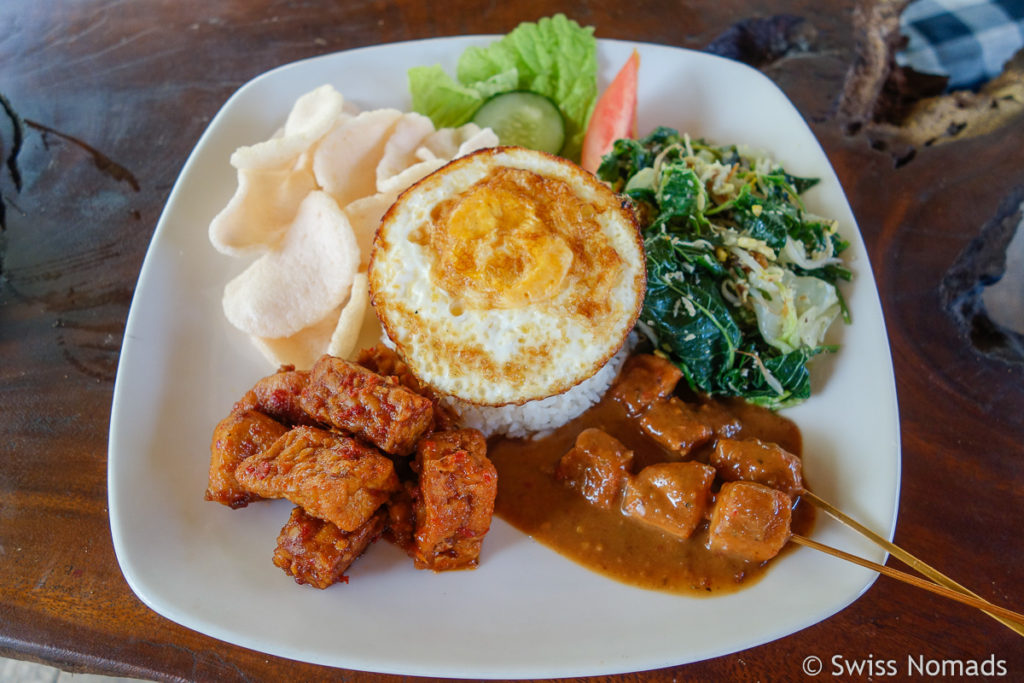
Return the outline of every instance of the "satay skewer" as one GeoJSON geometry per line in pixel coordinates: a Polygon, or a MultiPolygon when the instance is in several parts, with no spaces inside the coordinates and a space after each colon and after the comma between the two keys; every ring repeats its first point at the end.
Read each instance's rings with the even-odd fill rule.
{"type": "Polygon", "coordinates": [[[978,607],[987,614],[1020,635],[1024,636],[1024,622],[1018,614],[1015,618],[1008,618],[999,614],[1000,609],[923,561],[876,533],[815,494],[805,489],[801,492],[801,496],[840,522],[861,534],[881,547],[902,562],[946,589],[982,601],[986,606],[978,607]]]}
{"type": "MultiPolygon", "coordinates": [[[[727,438],[719,438],[708,462],[718,470],[718,475],[726,480],[756,482],[791,498],[802,497],[882,547],[895,557],[944,588],[984,603],[984,599],[856,521],[807,489],[803,484],[802,461],[776,444],[768,444],[755,440],[735,440],[727,438]]],[[[1006,618],[995,611],[982,609],[1019,635],[1024,635],[1024,621],[1006,618]]],[[[776,542],[782,539],[778,536],[774,536],[776,542]]]]}
{"type": "Polygon", "coordinates": [[[1024,627],[1024,615],[994,604],[974,595],[953,589],[860,557],[817,542],[797,534],[792,534],[788,540],[872,570],[889,577],[984,611],[1017,631],[1024,627]]]}

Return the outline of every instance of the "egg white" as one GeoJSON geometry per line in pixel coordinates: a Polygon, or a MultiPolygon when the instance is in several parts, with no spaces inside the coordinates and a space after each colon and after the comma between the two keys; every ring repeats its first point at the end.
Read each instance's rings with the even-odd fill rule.
{"type": "Polygon", "coordinates": [[[388,337],[419,379],[441,393],[478,405],[520,404],[564,392],[590,377],[617,352],[637,319],[645,290],[645,265],[642,242],[634,215],[612,191],[591,175],[565,159],[521,148],[488,148],[453,161],[405,191],[386,214],[376,234],[369,272],[372,302],[388,337]],[[596,208],[592,217],[620,260],[600,323],[570,313],[572,301],[588,295],[570,281],[553,296],[515,307],[469,307],[436,283],[430,267],[437,256],[418,237],[438,204],[465,191],[500,166],[522,169],[567,183],[579,200],[596,208]]]}

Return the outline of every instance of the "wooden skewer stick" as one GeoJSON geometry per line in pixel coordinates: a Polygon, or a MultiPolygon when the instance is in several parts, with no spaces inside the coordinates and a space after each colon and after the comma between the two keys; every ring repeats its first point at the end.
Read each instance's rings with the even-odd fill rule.
{"type": "Polygon", "coordinates": [[[812,492],[804,490],[800,495],[842,523],[860,533],[884,549],[899,560],[940,585],[957,593],[978,599],[988,606],[979,608],[984,612],[1020,635],[1024,636],[1024,622],[1019,618],[1007,618],[998,614],[1001,609],[989,602],[908,552],[858,522],[812,492]]]}
{"type": "Polygon", "coordinates": [[[884,575],[948,598],[979,609],[994,616],[1014,622],[1019,626],[1024,626],[1024,615],[993,604],[985,600],[926,580],[921,578],[862,558],[817,542],[803,536],[794,534],[789,539],[794,542],[825,553],[875,571],[884,575]]]}

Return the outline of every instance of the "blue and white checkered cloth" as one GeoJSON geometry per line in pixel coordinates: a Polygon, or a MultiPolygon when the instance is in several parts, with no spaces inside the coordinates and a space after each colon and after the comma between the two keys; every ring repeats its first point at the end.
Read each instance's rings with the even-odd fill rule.
{"type": "Polygon", "coordinates": [[[901,33],[909,39],[906,49],[896,55],[897,63],[920,72],[949,76],[948,90],[975,89],[1001,72],[1006,61],[1024,45],[1024,0],[916,0],[908,5],[901,17],[901,33]]]}

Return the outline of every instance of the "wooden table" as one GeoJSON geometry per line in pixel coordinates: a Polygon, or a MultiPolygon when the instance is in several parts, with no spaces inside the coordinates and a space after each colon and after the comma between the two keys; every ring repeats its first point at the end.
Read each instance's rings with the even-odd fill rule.
{"type": "MultiPolygon", "coordinates": [[[[76,670],[167,680],[381,680],[387,677],[300,664],[235,647],[178,626],[147,609],[132,593],[118,569],[108,527],[106,465],[109,410],[124,325],[140,266],[165,199],[191,148],[226,97],[251,77],[280,64],[323,53],[400,40],[469,33],[499,33],[563,7],[553,2],[494,3],[482,8],[460,0],[440,5],[414,0],[383,3],[199,2],[38,1],[0,3],[0,92],[5,98],[0,131],[5,162],[18,144],[21,152],[0,170],[4,215],[0,253],[0,654],[76,670]]],[[[676,2],[638,0],[628,3],[587,3],[571,15],[603,36],[703,49],[741,20],[787,14],[805,19],[790,52],[760,67],[787,92],[812,125],[844,184],[869,249],[888,323],[902,420],[903,480],[896,541],[997,603],[1024,609],[1024,548],[1019,531],[1024,495],[1024,382],[1023,368],[979,353],[945,307],[940,284],[963,250],[1024,184],[1024,118],[1018,115],[993,133],[943,145],[919,146],[910,160],[870,122],[872,71],[880,66],[870,21],[891,20],[893,3],[729,0],[676,2]],[[866,81],[846,81],[853,65],[866,81]]],[[[1024,678],[1024,649],[1020,637],[976,611],[882,578],[855,603],[823,623],[751,650],[691,665],[620,677],[637,680],[799,679],[804,656],[819,655],[830,677],[834,655],[848,662],[925,657],[930,660],[1002,660],[1010,678],[1024,678]]]]}

